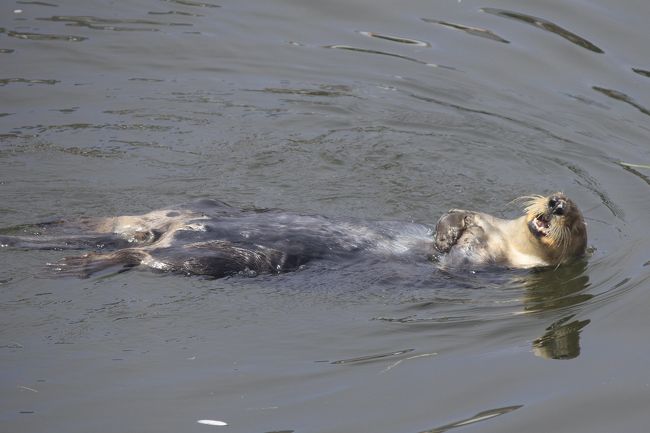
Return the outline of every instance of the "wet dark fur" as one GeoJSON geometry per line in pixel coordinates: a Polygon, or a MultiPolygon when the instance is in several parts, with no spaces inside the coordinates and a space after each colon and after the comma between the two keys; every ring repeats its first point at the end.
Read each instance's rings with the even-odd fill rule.
{"type": "Polygon", "coordinates": [[[82,250],[95,249],[90,253],[65,258],[49,266],[56,274],[86,277],[108,268],[126,270],[142,264],[160,271],[190,275],[202,275],[217,278],[235,274],[279,273],[293,271],[314,260],[349,260],[364,255],[400,257],[425,261],[433,252],[431,231],[427,226],[411,223],[383,222],[366,222],[297,214],[271,210],[238,210],[218,201],[205,200],[171,209],[165,215],[172,218],[177,215],[183,226],[134,232],[136,234],[78,232],[98,224],[91,219],[68,222],[62,221],[3,230],[11,235],[0,235],[0,245],[28,249],[82,250]]]}

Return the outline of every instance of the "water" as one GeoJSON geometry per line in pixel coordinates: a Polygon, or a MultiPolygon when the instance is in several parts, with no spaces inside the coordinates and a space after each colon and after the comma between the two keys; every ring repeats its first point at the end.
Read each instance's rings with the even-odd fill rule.
{"type": "Polygon", "coordinates": [[[557,270],[445,274],[419,264],[402,263],[312,267],[293,274],[210,281],[136,271],[88,280],[42,278],[43,265],[65,255],[55,251],[0,251],[0,421],[7,432],[202,432],[407,432],[601,432],[646,430],[650,397],[647,336],[650,280],[648,219],[650,74],[647,22],[650,7],[643,1],[405,1],[236,1],[138,0],[119,2],[5,1],[0,19],[0,227],[64,217],[135,213],[203,197],[221,198],[235,206],[273,207],[321,215],[433,223],[442,212],[454,207],[478,209],[511,218],[520,212],[509,201],[524,194],[564,191],[580,205],[588,221],[589,259],[557,270]],[[227,422],[227,427],[198,424],[205,419],[227,422]]]}

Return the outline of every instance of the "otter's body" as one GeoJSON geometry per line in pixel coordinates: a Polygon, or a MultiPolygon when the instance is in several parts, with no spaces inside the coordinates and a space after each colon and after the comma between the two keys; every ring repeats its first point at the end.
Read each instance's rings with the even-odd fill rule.
{"type": "Polygon", "coordinates": [[[441,264],[448,266],[453,266],[485,264],[505,265],[517,268],[524,268],[549,265],[548,261],[536,254],[531,254],[528,237],[521,234],[528,231],[526,227],[525,217],[521,217],[514,220],[506,220],[497,218],[488,214],[462,210],[452,210],[449,214],[456,214],[463,217],[466,226],[462,235],[458,237],[454,244],[447,248],[441,244],[439,237],[436,245],[441,252],[448,253],[440,258],[441,264]]]}
{"type": "Polygon", "coordinates": [[[438,261],[443,267],[475,267],[487,265],[498,265],[519,268],[556,265],[583,254],[586,246],[586,233],[581,215],[573,203],[561,194],[548,198],[538,196],[531,198],[525,216],[511,220],[500,219],[484,213],[453,209],[440,218],[434,230],[423,224],[396,222],[370,222],[291,213],[272,210],[239,210],[217,201],[208,200],[136,216],[123,216],[104,218],[86,218],[71,222],[58,222],[22,227],[22,232],[30,232],[29,236],[0,236],[0,246],[49,249],[94,249],[94,252],[66,258],[52,265],[57,274],[84,276],[112,267],[126,269],[138,266],[174,273],[220,277],[236,274],[279,273],[295,270],[314,260],[349,261],[368,256],[381,260],[438,261]]]}
{"type": "Polygon", "coordinates": [[[430,227],[413,223],[385,222],[372,222],[307,215],[271,210],[238,210],[218,201],[203,200],[196,203],[151,212],[143,215],[102,218],[88,218],[74,222],[58,222],[35,226],[31,231],[38,235],[27,237],[0,237],[0,244],[17,247],[55,249],[80,249],[95,248],[95,252],[73,257],[68,257],[52,265],[58,274],[85,276],[115,266],[127,268],[140,266],[166,272],[194,275],[203,275],[217,278],[235,274],[281,273],[295,270],[314,260],[349,261],[359,257],[371,255],[381,259],[403,259],[427,261],[433,253],[433,234],[430,227]],[[73,231],[73,226],[82,227],[85,234],[61,238],[58,233],[73,231]]]}

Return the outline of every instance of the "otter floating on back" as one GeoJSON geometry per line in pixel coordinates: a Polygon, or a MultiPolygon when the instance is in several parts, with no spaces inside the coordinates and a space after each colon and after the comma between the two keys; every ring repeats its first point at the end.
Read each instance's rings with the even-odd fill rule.
{"type": "Polygon", "coordinates": [[[587,236],[583,218],[577,206],[561,192],[547,197],[529,196],[525,215],[513,220],[500,219],[484,213],[454,209],[441,217],[434,230],[423,224],[395,222],[366,222],[297,214],[271,210],[238,210],[218,201],[208,200],[136,216],[123,216],[104,218],[85,218],[70,222],[62,221],[19,227],[22,232],[29,232],[30,236],[16,235],[0,236],[0,246],[7,247],[46,249],[92,249],[96,250],[79,256],[68,257],[48,266],[58,274],[86,277],[108,268],[116,267],[125,270],[135,267],[146,267],[164,272],[207,276],[217,278],[235,274],[280,273],[296,270],[314,260],[344,261],[367,255],[388,260],[431,260],[445,267],[474,267],[493,265],[520,268],[555,266],[585,254],[587,236]]]}

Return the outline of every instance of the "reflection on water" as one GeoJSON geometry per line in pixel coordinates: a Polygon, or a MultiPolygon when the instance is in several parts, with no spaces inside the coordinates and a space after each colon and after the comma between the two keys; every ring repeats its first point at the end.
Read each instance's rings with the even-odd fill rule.
{"type": "Polygon", "coordinates": [[[580,260],[574,263],[553,269],[554,268],[535,270],[517,281],[526,289],[526,296],[524,302],[525,311],[529,312],[550,311],[564,309],[587,301],[594,296],[583,291],[589,287],[589,279],[586,269],[586,260],[580,260]]]}
{"type": "MultiPolygon", "coordinates": [[[[586,272],[586,260],[580,260],[572,264],[552,270],[546,269],[533,272],[522,279],[522,284],[527,289],[524,301],[524,310],[531,313],[563,311],[571,311],[571,309],[592,299],[594,295],[584,292],[590,285],[588,276],[586,272]]],[[[538,356],[550,359],[571,359],[577,357],[580,353],[579,335],[581,330],[590,323],[590,320],[576,320],[569,322],[575,315],[571,314],[556,321],[549,326],[544,334],[533,342],[533,353],[538,356]]]]}
{"type": "Polygon", "coordinates": [[[597,53],[604,53],[604,51],[592,43],[585,39],[561,27],[556,24],[544,19],[521,13],[505,10],[493,8],[483,8],[482,11],[487,13],[514,19],[520,21],[527,23],[539,28],[558,35],[581,47],[597,53]]]}
{"type": "Polygon", "coordinates": [[[442,284],[443,289],[423,291],[421,295],[414,294],[401,310],[402,315],[375,317],[375,320],[411,327],[436,329],[446,326],[488,323],[496,321],[506,321],[512,325],[529,317],[535,321],[549,317],[552,323],[546,326],[544,334],[533,342],[534,354],[551,359],[569,359],[577,357],[580,353],[579,338],[580,331],[591,321],[587,320],[575,320],[569,323],[579,309],[593,299],[594,295],[586,293],[590,286],[585,259],[556,268],[543,268],[526,271],[495,269],[487,269],[470,274],[458,271],[438,271],[430,277],[429,287],[442,284]]]}
{"type": "Polygon", "coordinates": [[[580,345],[579,341],[580,331],[591,322],[588,320],[576,320],[569,322],[574,316],[570,315],[551,324],[546,330],[543,336],[533,341],[533,353],[537,356],[549,359],[573,359],[580,355],[580,345]]]}

